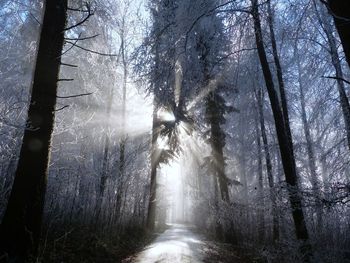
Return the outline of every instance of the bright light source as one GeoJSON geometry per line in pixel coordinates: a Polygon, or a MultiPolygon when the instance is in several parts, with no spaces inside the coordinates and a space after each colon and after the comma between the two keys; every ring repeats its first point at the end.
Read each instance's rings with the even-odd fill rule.
{"type": "Polygon", "coordinates": [[[166,109],[162,108],[160,109],[159,109],[157,114],[159,119],[163,120],[164,121],[171,122],[175,122],[176,119],[172,111],[170,109],[170,111],[166,109]]]}
{"type": "Polygon", "coordinates": [[[159,149],[163,149],[165,150],[169,148],[168,143],[168,139],[165,137],[159,136],[161,137],[158,137],[157,141],[157,145],[159,149]]]}

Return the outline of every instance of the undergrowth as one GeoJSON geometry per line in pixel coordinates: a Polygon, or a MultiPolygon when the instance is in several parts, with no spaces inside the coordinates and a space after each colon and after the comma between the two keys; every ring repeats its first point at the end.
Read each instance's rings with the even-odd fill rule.
{"type": "Polygon", "coordinates": [[[112,262],[115,263],[122,262],[122,260],[131,256],[140,250],[153,239],[152,235],[140,227],[129,228],[122,231],[122,234],[106,233],[102,234],[85,227],[80,227],[69,231],[58,231],[54,234],[52,233],[45,238],[42,243],[40,257],[37,262],[40,263],[93,263],[97,262],[106,263],[112,262]]]}

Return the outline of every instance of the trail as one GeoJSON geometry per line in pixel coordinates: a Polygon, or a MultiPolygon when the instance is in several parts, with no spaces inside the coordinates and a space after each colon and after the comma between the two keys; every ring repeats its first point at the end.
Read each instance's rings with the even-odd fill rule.
{"type": "Polygon", "coordinates": [[[203,250],[205,246],[205,244],[199,236],[192,232],[188,226],[184,225],[177,224],[173,224],[170,228],[161,234],[148,246],[141,252],[137,255],[133,263],[199,263],[203,262],[204,254],[203,250]]]}

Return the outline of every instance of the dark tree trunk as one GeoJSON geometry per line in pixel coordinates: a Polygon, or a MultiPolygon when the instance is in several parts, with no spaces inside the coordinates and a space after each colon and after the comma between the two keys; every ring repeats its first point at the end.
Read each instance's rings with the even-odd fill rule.
{"type": "Polygon", "coordinates": [[[225,162],[223,153],[223,149],[225,145],[225,135],[220,125],[223,118],[223,110],[219,108],[225,105],[221,105],[223,100],[220,95],[217,94],[218,90],[216,90],[209,93],[206,99],[206,112],[207,120],[210,126],[210,143],[212,150],[212,154],[215,174],[217,177],[220,190],[221,198],[224,201],[229,202],[228,181],[225,172],[225,162]]]}
{"type": "MultiPolygon", "coordinates": [[[[225,119],[224,115],[226,112],[226,108],[225,101],[219,93],[219,87],[217,86],[214,91],[209,92],[205,99],[206,107],[206,118],[207,122],[210,126],[210,139],[209,139],[211,147],[214,172],[214,176],[216,176],[218,180],[219,188],[222,200],[226,202],[230,202],[229,194],[228,181],[227,177],[225,173],[225,161],[223,151],[225,144],[225,134],[221,127],[221,125],[225,123],[225,119]]],[[[210,80],[210,74],[209,74],[207,57],[208,57],[210,48],[203,45],[202,50],[202,58],[204,66],[203,75],[204,75],[203,82],[204,86],[208,87],[210,80]]]]}
{"type": "Polygon", "coordinates": [[[157,146],[157,142],[160,130],[160,126],[157,113],[159,106],[158,95],[160,91],[159,68],[159,64],[160,60],[159,55],[159,41],[156,41],[155,46],[155,60],[154,83],[154,88],[153,113],[152,133],[151,152],[151,163],[150,186],[149,199],[147,215],[146,226],[149,231],[153,231],[155,227],[156,213],[157,204],[156,200],[157,194],[157,168],[159,164],[159,159],[160,155],[159,150],[157,146]]]}
{"type": "Polygon", "coordinates": [[[107,109],[106,111],[108,123],[105,135],[104,141],[103,158],[101,171],[101,175],[98,192],[97,193],[96,205],[95,209],[96,213],[95,218],[95,226],[98,227],[100,218],[103,200],[105,190],[107,181],[109,174],[109,154],[110,138],[108,132],[109,132],[111,111],[113,99],[114,91],[113,93],[113,88],[112,86],[109,96],[107,105],[107,109]]]}
{"type": "Polygon", "coordinates": [[[258,123],[259,122],[256,118],[255,122],[256,136],[257,145],[258,167],[257,179],[258,183],[258,196],[257,194],[258,216],[259,220],[258,221],[258,239],[260,244],[263,244],[265,239],[265,226],[264,209],[265,203],[263,193],[264,195],[263,176],[263,172],[262,153],[261,140],[260,131],[258,123]]]}
{"type": "Polygon", "coordinates": [[[280,102],[275,87],[270,67],[268,62],[264,45],[259,12],[258,9],[258,0],[251,0],[252,4],[252,13],[253,17],[256,42],[259,57],[265,81],[266,86],[269,96],[274,118],[279,145],[286,181],[288,183],[289,199],[291,204],[292,212],[297,238],[303,242],[301,249],[301,253],[303,254],[304,262],[310,262],[312,254],[309,242],[309,237],[306,225],[304,213],[302,207],[302,203],[298,185],[298,180],[292,142],[287,127],[289,124],[289,120],[284,118],[284,113],[281,109],[280,102]]]}
{"type": "MultiPolygon", "coordinates": [[[[347,143],[350,151],[350,106],[348,97],[346,93],[344,81],[343,82],[344,76],[337,48],[337,43],[332,31],[331,22],[329,18],[327,21],[328,16],[323,12],[322,5],[321,8],[321,13],[319,17],[318,17],[323,29],[326,34],[330,51],[332,62],[335,72],[335,77],[339,94],[341,108],[342,108],[343,117],[346,131],[347,139],[347,143]]],[[[349,27],[349,21],[345,22],[347,27],[349,27]]],[[[347,32],[350,34],[350,31],[347,32]]]]}
{"type": "Polygon", "coordinates": [[[150,188],[150,193],[148,209],[147,218],[147,222],[146,222],[148,230],[153,231],[155,226],[156,213],[157,201],[156,203],[157,191],[157,168],[159,164],[159,155],[157,147],[158,132],[159,126],[157,118],[157,111],[158,107],[154,101],[153,118],[152,136],[151,155],[151,165],[150,188]]]}
{"type": "Polygon", "coordinates": [[[350,18],[350,5],[349,1],[343,0],[328,0],[329,6],[329,8],[334,19],[336,27],[342,43],[343,49],[345,53],[346,59],[349,66],[350,68],[350,28],[349,24],[350,18]]]}
{"type": "Polygon", "coordinates": [[[45,11],[42,27],[32,89],[30,105],[28,112],[27,123],[28,127],[25,131],[14,182],[6,211],[1,226],[1,251],[7,253],[11,262],[21,262],[28,261],[30,257],[35,258],[37,254],[41,229],[45,195],[47,177],[50,153],[51,137],[54,125],[54,115],[56,102],[57,86],[61,58],[61,54],[64,42],[64,32],[66,21],[67,0],[51,0],[46,2],[45,11]]]}
{"type": "MultiPolygon", "coordinates": [[[[289,113],[287,100],[285,90],[285,86],[283,77],[282,68],[279,57],[277,48],[277,44],[274,29],[274,16],[272,11],[271,6],[270,0],[268,2],[268,22],[270,33],[272,52],[276,69],[276,73],[277,77],[281,103],[283,116],[284,120],[285,130],[287,134],[288,139],[290,142],[291,145],[292,143],[292,136],[289,123],[289,113]]],[[[292,147],[291,149],[289,150],[294,151],[292,147]]]]}
{"type": "Polygon", "coordinates": [[[116,206],[115,205],[116,213],[116,219],[118,223],[121,212],[121,205],[122,193],[124,188],[125,174],[125,161],[126,139],[125,129],[126,117],[126,99],[127,79],[128,75],[126,55],[125,53],[126,51],[124,35],[122,35],[122,41],[121,48],[123,68],[123,76],[122,99],[122,107],[121,134],[119,154],[119,173],[117,189],[116,206]]]}
{"type": "Polygon", "coordinates": [[[265,154],[266,169],[268,182],[270,190],[270,196],[272,204],[273,222],[273,241],[276,242],[279,238],[279,222],[277,210],[276,193],[274,185],[274,180],[272,170],[272,164],[269,146],[269,143],[267,137],[265,123],[263,108],[263,95],[261,89],[258,89],[257,94],[257,99],[258,109],[260,124],[261,135],[263,142],[263,146],[265,154]]]}

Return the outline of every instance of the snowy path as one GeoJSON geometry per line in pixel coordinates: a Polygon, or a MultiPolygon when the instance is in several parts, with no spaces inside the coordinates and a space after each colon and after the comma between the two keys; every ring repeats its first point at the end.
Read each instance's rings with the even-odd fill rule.
{"type": "Polygon", "coordinates": [[[188,227],[184,225],[174,224],[171,228],[167,230],[156,238],[153,243],[148,246],[141,252],[137,255],[133,263],[198,263],[202,262],[202,253],[203,246],[205,246],[203,241],[201,241],[200,237],[192,232],[188,227]]]}

